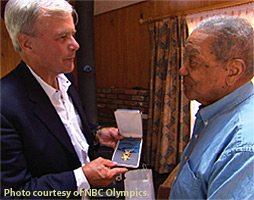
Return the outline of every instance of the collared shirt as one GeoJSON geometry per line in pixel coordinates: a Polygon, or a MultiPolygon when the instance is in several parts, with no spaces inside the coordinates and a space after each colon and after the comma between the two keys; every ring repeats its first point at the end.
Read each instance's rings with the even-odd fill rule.
{"type": "MultiPolygon", "coordinates": [[[[81,128],[81,121],[79,116],[73,105],[72,101],[67,92],[69,87],[71,83],[64,74],[59,74],[57,78],[58,83],[59,87],[59,91],[49,85],[44,81],[28,66],[32,74],[36,79],[39,83],[49,98],[52,104],[55,108],[70,138],[72,144],[80,161],[82,166],[83,166],[90,162],[88,155],[88,150],[89,146],[86,139],[83,134],[81,128]]],[[[90,189],[90,186],[83,172],[81,167],[74,170],[74,174],[76,179],[77,185],[77,190],[81,192],[81,189],[90,189]]]]}
{"type": "Polygon", "coordinates": [[[196,120],[192,137],[189,144],[184,152],[179,169],[171,190],[170,199],[254,199],[254,122],[253,118],[254,112],[254,90],[253,84],[249,82],[213,104],[206,107],[200,108],[196,116],[196,120]]]}

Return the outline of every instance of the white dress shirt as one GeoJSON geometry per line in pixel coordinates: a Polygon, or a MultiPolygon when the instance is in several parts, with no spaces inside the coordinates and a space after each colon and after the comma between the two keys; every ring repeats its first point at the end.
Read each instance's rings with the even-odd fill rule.
{"type": "MultiPolygon", "coordinates": [[[[81,128],[81,121],[79,116],[73,105],[73,103],[67,92],[69,87],[71,83],[64,74],[59,74],[57,78],[58,83],[59,87],[59,91],[49,85],[44,81],[29,67],[28,67],[33,75],[47,94],[52,104],[55,108],[59,116],[67,131],[78,157],[80,161],[82,166],[83,166],[90,162],[88,155],[88,150],[89,146],[86,139],[83,134],[81,128]]],[[[76,179],[77,187],[78,191],[81,191],[81,189],[90,189],[90,186],[83,172],[81,167],[74,170],[74,174],[76,179]]]]}

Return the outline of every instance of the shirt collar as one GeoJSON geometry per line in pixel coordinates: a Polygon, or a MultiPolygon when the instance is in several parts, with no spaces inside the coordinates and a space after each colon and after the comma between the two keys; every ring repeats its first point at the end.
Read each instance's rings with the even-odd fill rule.
{"type": "Polygon", "coordinates": [[[201,118],[205,126],[208,125],[209,120],[213,117],[218,114],[220,114],[234,107],[239,104],[245,100],[249,97],[253,95],[254,95],[254,87],[251,81],[247,83],[234,91],[228,95],[224,97],[216,102],[208,106],[204,107],[200,106],[199,110],[196,116],[200,115],[201,118]]]}
{"type": "Polygon", "coordinates": [[[68,90],[71,84],[71,83],[68,79],[64,74],[59,74],[57,78],[58,79],[59,87],[62,92],[67,93],[68,90]]]}
{"type": "MultiPolygon", "coordinates": [[[[28,65],[27,66],[32,74],[39,83],[44,90],[50,99],[51,98],[52,98],[56,92],[58,92],[59,91],[48,84],[37,75],[28,65]]],[[[64,74],[59,74],[57,77],[60,89],[63,92],[67,92],[68,89],[71,84],[71,83],[68,79],[64,74]]]]}

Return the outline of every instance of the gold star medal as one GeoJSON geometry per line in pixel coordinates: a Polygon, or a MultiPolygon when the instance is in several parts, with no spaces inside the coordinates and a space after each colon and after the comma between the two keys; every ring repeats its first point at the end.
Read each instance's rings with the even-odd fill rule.
{"type": "Polygon", "coordinates": [[[131,152],[131,150],[127,151],[128,150],[125,150],[122,157],[120,157],[124,160],[123,161],[127,162],[125,161],[130,160],[131,152]]]}

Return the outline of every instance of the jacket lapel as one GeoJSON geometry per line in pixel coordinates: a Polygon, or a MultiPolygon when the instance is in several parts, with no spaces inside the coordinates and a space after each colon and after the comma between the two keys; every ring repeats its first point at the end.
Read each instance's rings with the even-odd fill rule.
{"type": "Polygon", "coordinates": [[[35,116],[37,116],[53,135],[62,143],[65,148],[67,148],[78,160],[78,158],[75,151],[68,134],[62,122],[55,109],[51,103],[48,97],[44,91],[26,66],[25,63],[22,62],[20,66],[19,73],[20,77],[21,75],[21,80],[24,81],[26,87],[28,91],[29,99],[35,104],[34,111],[35,116]]]}
{"type": "Polygon", "coordinates": [[[43,122],[45,126],[47,126],[49,130],[63,145],[64,146],[74,155],[77,156],[68,134],[60,118],[56,112],[53,106],[48,104],[47,101],[50,101],[48,100],[45,101],[47,102],[38,101],[34,110],[34,114],[43,122]]]}

